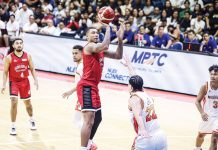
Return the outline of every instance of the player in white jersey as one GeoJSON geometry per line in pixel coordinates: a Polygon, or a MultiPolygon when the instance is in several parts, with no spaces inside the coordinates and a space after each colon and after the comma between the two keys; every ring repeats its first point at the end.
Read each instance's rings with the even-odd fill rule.
{"type": "MultiPolygon", "coordinates": [[[[75,45],[73,48],[72,55],[73,53],[73,61],[77,64],[76,68],[77,67],[75,74],[75,84],[72,89],[63,93],[62,96],[63,98],[67,98],[68,99],[70,95],[72,95],[76,90],[76,88],[77,84],[82,76],[83,70],[83,64],[82,53],[83,47],[79,45],[75,45]]],[[[75,112],[74,121],[79,128],[80,130],[81,128],[83,123],[81,111],[81,107],[78,101],[77,102],[75,109],[75,112]]],[[[97,148],[96,144],[92,142],[92,138],[91,136],[87,147],[87,148],[91,150],[96,150],[97,148]]]]}
{"type": "Polygon", "coordinates": [[[165,135],[161,129],[157,119],[157,116],[155,112],[154,106],[154,102],[152,98],[146,94],[146,93],[143,89],[143,80],[140,76],[136,75],[133,75],[134,73],[133,69],[129,60],[127,57],[125,57],[126,65],[128,68],[131,76],[129,80],[129,86],[130,98],[128,102],[128,106],[132,122],[137,135],[135,139],[134,143],[132,147],[132,150],[167,150],[167,139],[165,135]]]}
{"type": "Polygon", "coordinates": [[[218,65],[214,65],[209,68],[210,77],[210,81],[203,85],[200,90],[195,103],[201,115],[202,119],[202,120],[199,126],[199,131],[198,135],[196,139],[196,146],[195,150],[202,150],[201,147],[202,143],[203,145],[204,138],[206,134],[212,134],[211,141],[210,150],[217,150],[218,127],[218,65]],[[201,104],[202,100],[203,102],[203,107],[201,104]]]}
{"type": "MultiPolygon", "coordinates": [[[[73,53],[73,60],[76,64],[77,65],[76,68],[77,66],[75,73],[75,84],[72,89],[62,94],[63,99],[64,98],[67,98],[67,100],[69,96],[73,94],[76,90],[76,86],[80,79],[82,75],[83,69],[82,57],[82,53],[83,47],[79,45],[75,45],[73,48],[72,55],[73,53]]],[[[81,128],[82,124],[81,117],[81,109],[79,104],[77,100],[76,108],[75,106],[76,113],[75,111],[75,116],[74,120],[78,127],[81,128]]]]}

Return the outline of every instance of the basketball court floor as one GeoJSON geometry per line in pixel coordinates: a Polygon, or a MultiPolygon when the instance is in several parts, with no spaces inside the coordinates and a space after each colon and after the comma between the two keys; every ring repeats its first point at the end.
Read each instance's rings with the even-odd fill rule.
{"type": "MultiPolygon", "coordinates": [[[[31,131],[29,128],[28,116],[23,103],[20,99],[18,106],[17,125],[17,136],[9,136],[10,123],[10,102],[8,94],[8,85],[5,95],[0,94],[0,150],[78,150],[80,145],[80,131],[73,122],[74,110],[76,99],[76,95],[71,96],[68,100],[61,97],[62,93],[71,88],[72,86],[73,77],[41,72],[37,72],[39,80],[39,89],[37,92],[34,86],[32,78],[30,76],[32,92],[32,101],[34,112],[34,117],[36,121],[37,131],[31,131]]],[[[169,150],[193,150],[199,122],[201,118],[194,104],[195,97],[188,96],[167,92],[148,90],[148,92],[155,100],[155,107],[161,127],[165,132],[167,136],[169,150]]],[[[94,141],[98,146],[100,150],[130,150],[135,134],[129,119],[128,109],[127,104],[129,96],[126,85],[121,85],[104,82],[100,83],[100,93],[102,101],[102,106],[103,120],[95,137],[94,141]]],[[[208,135],[205,140],[203,146],[204,150],[209,148],[210,135],[208,135]]],[[[2,68],[0,68],[0,86],[2,86],[2,68]]]]}

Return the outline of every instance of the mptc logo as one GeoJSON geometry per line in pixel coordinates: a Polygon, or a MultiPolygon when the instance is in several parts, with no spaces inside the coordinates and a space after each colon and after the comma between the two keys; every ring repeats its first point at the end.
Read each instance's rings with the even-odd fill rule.
{"type": "Polygon", "coordinates": [[[143,64],[152,65],[155,63],[159,66],[163,66],[164,64],[164,60],[169,56],[165,53],[161,53],[163,54],[160,53],[154,52],[153,53],[149,52],[142,52],[138,54],[138,50],[137,52],[136,50],[132,58],[131,62],[135,63],[139,63],[143,64]]]}

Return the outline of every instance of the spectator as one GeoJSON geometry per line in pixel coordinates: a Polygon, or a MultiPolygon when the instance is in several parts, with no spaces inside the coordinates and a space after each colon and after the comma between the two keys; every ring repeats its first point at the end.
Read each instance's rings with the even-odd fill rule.
{"type": "MultiPolygon", "coordinates": [[[[131,23],[130,22],[126,22],[125,25],[125,29],[124,33],[123,42],[125,44],[133,44],[134,40],[134,34],[131,29],[131,23]]],[[[115,38],[112,42],[111,40],[111,43],[117,43],[118,39],[119,38],[115,38]]]]}
{"type": "Polygon", "coordinates": [[[184,3],[184,8],[180,9],[179,15],[179,19],[183,19],[185,16],[186,11],[187,12],[191,13],[192,12],[190,8],[190,4],[189,0],[186,0],[184,3]]]}
{"type": "Polygon", "coordinates": [[[199,42],[196,37],[196,35],[194,31],[195,30],[192,30],[188,31],[187,37],[184,39],[184,42],[188,43],[199,44],[199,42]]]}
{"type": "Polygon", "coordinates": [[[155,7],[154,10],[154,12],[149,16],[152,18],[152,22],[155,23],[160,19],[160,11],[159,7],[155,7]]]}
{"type": "Polygon", "coordinates": [[[79,26],[81,27],[83,23],[85,23],[87,27],[93,26],[92,25],[92,21],[89,19],[88,14],[89,13],[85,12],[84,11],[83,18],[82,17],[79,21],[79,26]]]}
{"type": "Polygon", "coordinates": [[[169,0],[167,0],[165,3],[165,5],[164,9],[165,9],[167,13],[167,17],[170,17],[172,15],[173,11],[171,3],[169,0]]]}
{"type": "Polygon", "coordinates": [[[151,17],[146,17],[146,21],[144,25],[145,29],[145,32],[149,34],[149,35],[153,35],[154,33],[154,23],[153,25],[151,17]]]}
{"type": "Polygon", "coordinates": [[[145,16],[148,16],[153,12],[154,8],[151,4],[151,0],[146,0],[146,1],[145,5],[143,9],[145,16]]]}
{"type": "Polygon", "coordinates": [[[164,48],[168,49],[170,46],[172,42],[169,35],[166,33],[164,33],[164,28],[163,26],[159,26],[158,29],[158,35],[156,35],[152,41],[151,46],[153,48],[164,48]]]}
{"type": "Polygon", "coordinates": [[[218,54],[216,41],[212,38],[210,38],[208,33],[204,33],[203,36],[203,41],[201,43],[200,51],[204,52],[205,53],[211,53],[218,54]]]}
{"type": "Polygon", "coordinates": [[[71,30],[70,29],[65,27],[64,22],[61,21],[58,25],[57,29],[56,27],[56,31],[55,35],[58,36],[59,36],[64,33],[69,33],[71,30]]]}
{"type": "Polygon", "coordinates": [[[59,24],[60,20],[61,21],[63,20],[61,19],[66,17],[65,9],[63,9],[62,5],[59,4],[54,10],[53,14],[54,16],[54,23],[55,25],[59,24]]]}
{"type": "Polygon", "coordinates": [[[56,31],[56,29],[53,24],[53,21],[49,19],[47,21],[47,26],[43,27],[40,31],[41,34],[50,35],[55,35],[56,31]]]}
{"type": "Polygon", "coordinates": [[[215,34],[216,30],[217,32],[218,26],[218,1],[215,1],[214,4],[214,8],[212,4],[207,6],[209,7],[208,9],[208,13],[206,15],[205,20],[206,18],[207,28],[210,32],[210,34],[215,34]]]}
{"type": "Polygon", "coordinates": [[[126,8],[128,8],[130,12],[132,9],[130,0],[124,0],[124,5],[121,5],[120,7],[122,15],[123,16],[127,15],[126,14],[126,8]]]}
{"type": "Polygon", "coordinates": [[[7,8],[6,4],[2,3],[0,5],[0,18],[3,22],[7,22],[9,19],[10,15],[8,11],[7,12],[7,8]]]}
{"type": "Polygon", "coordinates": [[[167,25],[173,25],[175,27],[178,25],[179,21],[179,15],[178,17],[179,13],[177,10],[174,10],[172,16],[173,17],[167,18],[167,25]]]}
{"type": "Polygon", "coordinates": [[[44,16],[41,21],[42,26],[45,26],[45,23],[46,25],[48,20],[53,20],[54,18],[53,14],[51,13],[53,12],[48,9],[45,9],[44,14],[44,16]]]}
{"type": "Polygon", "coordinates": [[[29,16],[32,15],[33,15],[33,11],[28,8],[27,4],[23,4],[21,10],[20,8],[19,17],[19,25],[21,29],[23,28],[24,24],[28,23],[29,21],[29,16]]]}
{"type": "Polygon", "coordinates": [[[192,13],[192,18],[196,18],[198,14],[203,12],[201,5],[197,3],[196,5],[195,3],[194,10],[192,13]]]}
{"type": "Polygon", "coordinates": [[[15,15],[12,14],[11,16],[10,14],[10,18],[8,22],[7,23],[6,28],[7,26],[8,35],[13,38],[18,36],[19,34],[19,24],[16,20],[15,22],[15,15]]]}
{"type": "Polygon", "coordinates": [[[128,20],[131,15],[131,10],[128,8],[126,8],[125,11],[125,15],[123,16],[124,20],[128,20]]]}
{"type": "Polygon", "coordinates": [[[42,6],[41,6],[43,11],[44,11],[48,10],[52,12],[53,11],[53,7],[49,2],[49,0],[43,0],[42,6]]]}
{"type": "Polygon", "coordinates": [[[137,26],[136,20],[134,20],[133,16],[129,16],[128,21],[131,25],[131,29],[133,33],[134,32],[138,30],[138,24],[137,26]]]}
{"type": "Polygon", "coordinates": [[[181,7],[184,2],[184,0],[170,0],[171,4],[172,4],[172,8],[175,9],[177,9],[181,7]]]}
{"type": "Polygon", "coordinates": [[[204,6],[204,4],[202,0],[196,0],[198,1],[194,0],[189,0],[190,6],[190,10],[193,11],[196,4],[200,4],[201,8],[205,7],[204,6]]]}
{"type": "Polygon", "coordinates": [[[180,24],[180,29],[183,33],[184,32],[188,29],[186,28],[190,28],[190,21],[191,23],[190,17],[190,13],[191,12],[187,11],[186,10],[184,18],[181,20],[180,20],[179,26],[180,24]]]}
{"type": "Polygon", "coordinates": [[[23,28],[23,32],[28,32],[37,33],[38,31],[38,26],[35,21],[35,19],[33,15],[30,15],[29,20],[29,22],[25,24],[23,28]]]}
{"type": "Polygon", "coordinates": [[[169,25],[168,28],[168,33],[170,36],[172,40],[172,44],[170,45],[169,49],[174,50],[183,50],[183,44],[179,41],[180,39],[180,33],[179,26],[175,27],[171,25],[169,25]]]}
{"type": "Polygon", "coordinates": [[[145,29],[143,25],[142,24],[139,28],[139,31],[137,35],[135,35],[135,43],[138,43],[134,45],[137,45],[141,47],[145,47],[143,46],[149,47],[151,43],[150,38],[150,37],[145,31],[145,29]]]}
{"type": "Polygon", "coordinates": [[[198,13],[197,16],[197,18],[192,19],[191,22],[191,29],[195,31],[196,34],[201,34],[201,33],[205,27],[205,21],[202,20],[203,16],[202,17],[202,13],[198,13]]]}
{"type": "Polygon", "coordinates": [[[34,12],[34,16],[36,24],[41,27],[42,26],[41,21],[44,17],[44,13],[43,15],[41,7],[37,7],[34,12]]]}
{"type": "Polygon", "coordinates": [[[1,20],[0,21],[0,47],[5,47],[3,46],[8,47],[9,47],[9,38],[6,27],[5,23],[1,20]]]}
{"type": "Polygon", "coordinates": [[[20,11],[15,4],[11,4],[13,5],[10,5],[10,9],[9,13],[10,15],[14,14],[15,16],[15,20],[19,22],[19,15],[20,11]]]}
{"type": "Polygon", "coordinates": [[[33,7],[38,7],[39,3],[40,5],[40,0],[27,0],[25,1],[29,8],[30,6],[30,8],[33,7]]]}

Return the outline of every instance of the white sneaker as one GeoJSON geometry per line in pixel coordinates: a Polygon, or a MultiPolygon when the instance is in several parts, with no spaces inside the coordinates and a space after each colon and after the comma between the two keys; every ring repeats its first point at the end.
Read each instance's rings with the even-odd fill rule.
{"type": "Polygon", "coordinates": [[[36,130],[37,129],[35,123],[35,121],[31,121],[30,119],[30,129],[32,130],[36,130]]]}
{"type": "Polygon", "coordinates": [[[10,135],[16,135],[17,134],[16,129],[15,127],[12,127],[10,133],[10,135]]]}

